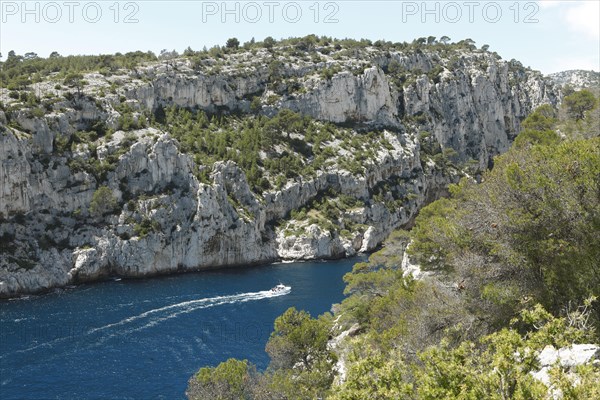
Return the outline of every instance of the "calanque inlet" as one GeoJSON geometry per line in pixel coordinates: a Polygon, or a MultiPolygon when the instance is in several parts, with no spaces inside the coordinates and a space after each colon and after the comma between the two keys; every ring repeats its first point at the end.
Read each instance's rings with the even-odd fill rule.
{"type": "MultiPolygon", "coordinates": [[[[89,396],[184,396],[197,399],[421,399],[600,399],[599,297],[600,293],[600,73],[576,69],[545,76],[468,39],[456,42],[431,36],[401,43],[311,36],[241,43],[233,37],[225,45],[197,51],[134,52],[95,56],[19,56],[12,50],[0,65],[0,307],[0,322],[8,322],[10,345],[0,349],[0,372],[16,371],[0,385],[20,397],[21,374],[36,371],[44,357],[72,367],[74,357],[97,359],[106,345],[106,354],[119,354],[128,339],[133,353],[117,360],[113,376],[119,368],[145,376],[141,359],[151,365],[168,360],[156,381],[131,379],[132,389],[99,388],[89,396]],[[269,332],[260,332],[251,345],[220,339],[201,326],[200,314],[214,322],[251,325],[268,314],[269,332]],[[29,331],[39,321],[76,320],[80,315],[87,325],[77,335],[28,342],[29,331]],[[248,359],[225,358],[225,347],[244,347],[248,359]],[[81,285],[98,289],[85,294],[79,285],[109,280],[124,286],[81,285]],[[305,306],[320,313],[336,300],[329,311],[317,316],[296,307],[305,306]],[[293,264],[277,267],[247,268],[281,261],[293,264]],[[275,288],[254,287],[276,276],[275,288]],[[50,298],[40,309],[26,302],[50,298]],[[93,318],[88,311],[108,298],[93,318]],[[143,279],[186,272],[198,274],[143,279]],[[328,273],[315,260],[328,260],[328,273]]],[[[83,389],[70,387],[71,396],[54,387],[49,396],[78,397],[83,389]]],[[[43,379],[30,386],[44,392],[43,379]]]]}

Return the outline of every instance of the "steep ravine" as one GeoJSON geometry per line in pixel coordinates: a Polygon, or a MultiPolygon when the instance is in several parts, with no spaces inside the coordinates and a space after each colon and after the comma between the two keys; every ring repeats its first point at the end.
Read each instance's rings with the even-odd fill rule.
{"type": "Polygon", "coordinates": [[[56,86],[51,78],[29,89],[54,93],[55,100],[42,116],[9,97],[6,89],[0,89],[5,109],[0,114],[0,297],[10,297],[113,275],[137,277],[187,270],[263,263],[281,259],[338,258],[374,249],[394,229],[409,222],[420,208],[463,174],[488,167],[491,157],[506,150],[520,129],[520,120],[536,107],[546,103],[557,105],[561,92],[539,74],[485,52],[460,50],[441,55],[437,52],[385,52],[372,47],[359,59],[322,57],[321,64],[295,59],[282,61],[276,79],[266,66],[274,55],[264,51],[252,55],[242,52],[229,56],[229,66],[214,74],[183,59],[167,64],[155,63],[109,76],[86,74],[83,90],[56,86]],[[121,132],[67,149],[61,143],[101,121],[107,128],[118,129],[121,105],[126,103],[136,119],[144,112],[173,105],[210,112],[275,115],[285,107],[316,120],[341,124],[361,139],[367,129],[381,131],[379,142],[365,144],[373,149],[362,174],[352,173],[339,165],[348,155],[335,141],[325,144],[334,150],[334,161],[309,176],[290,178],[281,186],[258,193],[250,188],[245,172],[233,162],[224,160],[205,166],[198,165],[165,128],[155,126],[121,132]],[[326,196],[337,202],[341,195],[353,199],[353,205],[345,207],[339,223],[333,230],[297,216],[299,210],[326,196]],[[94,194],[101,185],[112,189],[116,208],[102,217],[89,212],[94,194]],[[113,160],[114,166],[99,176],[72,165],[74,157],[85,162],[113,160]],[[424,152],[425,140],[443,149],[453,149],[452,162],[442,165],[424,152]],[[411,81],[399,86],[389,68],[392,62],[406,73],[411,81]],[[329,79],[318,74],[320,69],[333,66],[338,69],[329,79]],[[209,180],[199,179],[198,168],[210,168],[209,180]],[[251,59],[263,65],[248,70],[251,59]],[[251,104],[252,98],[260,99],[260,110],[251,104]],[[434,78],[427,74],[440,65],[434,78]]]}

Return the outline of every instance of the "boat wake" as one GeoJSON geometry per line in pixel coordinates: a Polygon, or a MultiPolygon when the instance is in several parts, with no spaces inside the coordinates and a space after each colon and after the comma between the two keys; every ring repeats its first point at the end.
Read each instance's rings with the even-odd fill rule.
{"type": "Polygon", "coordinates": [[[281,291],[267,290],[266,291],[252,292],[226,296],[220,296],[186,301],[149,310],[134,316],[126,318],[120,321],[89,330],[88,333],[90,334],[124,326],[128,327],[128,333],[142,330],[156,325],[167,320],[174,318],[180,315],[189,313],[198,310],[221,305],[254,301],[286,295],[291,291],[287,290],[281,291]]]}

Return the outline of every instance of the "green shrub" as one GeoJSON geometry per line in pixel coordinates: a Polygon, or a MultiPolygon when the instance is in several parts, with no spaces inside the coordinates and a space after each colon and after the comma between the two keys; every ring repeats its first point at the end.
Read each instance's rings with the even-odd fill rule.
{"type": "Polygon", "coordinates": [[[112,212],[116,209],[118,204],[116,199],[113,193],[112,189],[106,186],[100,186],[94,193],[91,201],[89,210],[92,215],[97,217],[105,215],[112,212]]]}

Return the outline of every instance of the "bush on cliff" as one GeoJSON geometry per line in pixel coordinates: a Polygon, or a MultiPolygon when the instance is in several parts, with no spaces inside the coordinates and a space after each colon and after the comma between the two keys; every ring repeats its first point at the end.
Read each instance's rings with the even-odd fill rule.
{"type": "Polygon", "coordinates": [[[102,216],[113,211],[117,206],[117,200],[114,195],[112,189],[106,186],[100,186],[94,193],[90,205],[89,210],[92,215],[97,217],[102,216]]]}

